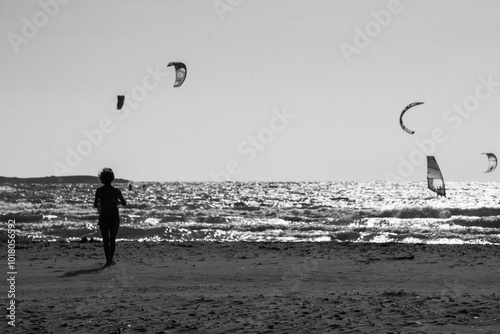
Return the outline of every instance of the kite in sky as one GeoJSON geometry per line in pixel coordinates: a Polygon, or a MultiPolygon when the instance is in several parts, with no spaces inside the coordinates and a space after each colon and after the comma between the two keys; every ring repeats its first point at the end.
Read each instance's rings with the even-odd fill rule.
{"type": "Polygon", "coordinates": [[[180,87],[183,83],[186,77],[187,73],[187,69],[185,64],[180,62],[170,62],[167,67],[170,66],[175,66],[176,76],[174,87],[180,87]]]}
{"type": "Polygon", "coordinates": [[[403,120],[403,116],[407,111],[408,110],[413,107],[425,103],[423,102],[416,102],[409,104],[402,112],[399,119],[400,123],[400,125],[404,131],[405,131],[410,134],[414,134],[416,132],[409,129],[404,125],[403,120]]]}
{"type": "Polygon", "coordinates": [[[490,153],[483,153],[483,154],[487,155],[489,163],[488,169],[484,172],[486,173],[491,172],[497,167],[497,159],[495,155],[496,154],[490,153]]]}
{"type": "Polygon", "coordinates": [[[124,102],[125,98],[126,97],[122,95],[118,95],[117,98],[117,109],[120,110],[122,109],[124,102]]]}

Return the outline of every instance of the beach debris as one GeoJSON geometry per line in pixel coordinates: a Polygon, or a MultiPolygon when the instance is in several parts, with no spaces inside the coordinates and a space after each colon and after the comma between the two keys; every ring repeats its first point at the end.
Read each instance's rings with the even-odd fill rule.
{"type": "Polygon", "coordinates": [[[400,115],[400,120],[399,118],[401,128],[405,131],[410,134],[414,134],[415,132],[415,131],[408,129],[404,124],[403,120],[403,116],[409,109],[413,107],[425,103],[423,102],[413,102],[415,103],[411,103],[405,107],[400,115]]]}
{"type": "Polygon", "coordinates": [[[405,256],[389,257],[385,258],[385,260],[414,260],[415,258],[416,257],[412,254],[408,256],[405,256]]]}
{"type": "Polygon", "coordinates": [[[496,154],[490,153],[481,153],[487,155],[489,164],[488,169],[484,172],[486,173],[494,171],[497,166],[497,159],[495,155],[496,154]]]}
{"type": "Polygon", "coordinates": [[[185,64],[181,62],[170,62],[167,66],[167,67],[171,66],[175,66],[176,76],[174,87],[180,87],[183,83],[186,77],[187,73],[187,69],[185,64]]]}
{"type": "Polygon", "coordinates": [[[434,156],[427,156],[427,172],[428,188],[438,194],[438,196],[442,196],[446,197],[446,193],[443,175],[442,174],[437,162],[434,156]]]}

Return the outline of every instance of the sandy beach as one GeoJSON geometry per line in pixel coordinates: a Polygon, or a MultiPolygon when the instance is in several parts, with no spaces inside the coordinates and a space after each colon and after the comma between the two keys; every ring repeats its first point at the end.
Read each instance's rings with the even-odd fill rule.
{"type": "Polygon", "coordinates": [[[102,269],[103,253],[100,243],[26,243],[18,243],[16,253],[17,259],[15,328],[8,325],[8,333],[498,333],[500,329],[500,248],[493,246],[453,245],[324,243],[155,243],[121,242],[117,245],[116,265],[102,269]]]}

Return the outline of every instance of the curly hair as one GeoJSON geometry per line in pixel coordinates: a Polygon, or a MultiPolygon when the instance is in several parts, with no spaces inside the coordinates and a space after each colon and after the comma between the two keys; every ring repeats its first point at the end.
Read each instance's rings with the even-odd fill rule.
{"type": "Polygon", "coordinates": [[[100,178],[101,183],[106,184],[110,184],[114,179],[115,178],[113,170],[110,168],[103,168],[103,170],[98,174],[99,180],[100,178]]]}

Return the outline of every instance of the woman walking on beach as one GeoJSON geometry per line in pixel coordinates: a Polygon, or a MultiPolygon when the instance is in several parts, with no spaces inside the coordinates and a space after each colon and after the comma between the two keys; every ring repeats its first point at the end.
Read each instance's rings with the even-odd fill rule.
{"type": "Polygon", "coordinates": [[[106,259],[106,267],[110,266],[114,264],[113,258],[115,251],[116,236],[119,228],[120,220],[118,206],[120,204],[125,206],[126,204],[120,189],[114,187],[110,184],[114,179],[114,174],[111,168],[104,168],[99,174],[99,178],[103,186],[96,190],[94,206],[99,211],[99,220],[98,224],[102,235],[104,252],[106,259]]]}

